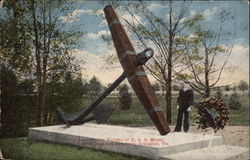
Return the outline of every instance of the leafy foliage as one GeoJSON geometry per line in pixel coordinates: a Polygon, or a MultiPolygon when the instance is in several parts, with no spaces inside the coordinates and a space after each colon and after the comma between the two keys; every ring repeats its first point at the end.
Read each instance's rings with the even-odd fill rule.
{"type": "Polygon", "coordinates": [[[222,98],[223,96],[223,92],[219,86],[216,92],[216,97],[218,98],[222,98]]]}
{"type": "Polygon", "coordinates": [[[48,84],[50,90],[48,93],[48,101],[51,103],[49,104],[52,111],[53,114],[59,105],[64,110],[71,113],[76,111],[80,106],[81,104],[79,100],[82,98],[84,91],[84,84],[83,80],[79,75],[75,77],[73,73],[67,72],[65,76],[64,77],[63,82],[51,83],[48,84]]]}
{"type": "Polygon", "coordinates": [[[87,91],[87,94],[91,97],[97,97],[100,93],[102,91],[103,87],[100,81],[94,76],[90,79],[89,83],[87,83],[86,82],[85,87],[87,91]]]}
{"type": "Polygon", "coordinates": [[[69,1],[62,0],[60,1],[53,1],[21,0],[19,1],[4,1],[3,17],[1,14],[0,29],[0,53],[3,53],[0,58],[4,60],[7,64],[17,71],[26,72],[30,75],[30,78],[35,79],[36,83],[35,83],[38,94],[36,106],[37,108],[37,125],[46,125],[49,118],[52,113],[53,109],[48,106],[52,102],[48,101],[47,95],[52,95],[47,91],[53,91],[46,85],[50,82],[55,84],[61,80],[68,71],[76,73],[80,71],[80,63],[82,62],[77,61],[73,55],[72,50],[80,43],[83,32],[77,28],[77,26],[72,27],[66,26],[60,18],[66,16],[74,9],[69,1]],[[54,80],[57,82],[52,82],[54,80]]]}
{"type": "Polygon", "coordinates": [[[228,104],[230,109],[234,110],[238,110],[242,107],[240,101],[239,96],[235,91],[234,93],[230,95],[229,103],[228,104]]]}
{"type": "Polygon", "coordinates": [[[243,93],[244,95],[244,91],[248,90],[249,86],[248,86],[247,82],[241,80],[238,86],[238,87],[243,93]]]}
{"type": "Polygon", "coordinates": [[[119,86],[118,91],[119,89],[119,93],[118,97],[120,102],[120,107],[122,110],[126,110],[130,109],[130,107],[132,103],[132,96],[130,92],[129,94],[129,88],[127,84],[122,84],[124,85],[119,86]]]}
{"type": "Polygon", "coordinates": [[[32,64],[30,54],[31,56],[31,50],[32,46],[31,35],[28,29],[27,24],[27,19],[24,18],[27,10],[23,7],[21,3],[19,3],[16,1],[4,1],[4,7],[6,12],[1,12],[4,14],[1,14],[0,19],[0,50],[1,56],[0,58],[6,62],[10,66],[16,70],[24,72],[26,72],[30,71],[30,68],[32,64]]]}
{"type": "Polygon", "coordinates": [[[225,87],[225,91],[230,91],[231,89],[229,85],[226,85],[225,87]]]}
{"type": "MultiPolygon", "coordinates": [[[[225,20],[222,21],[221,19],[220,14],[227,11],[223,10],[214,15],[214,23],[218,23],[218,26],[214,27],[207,27],[209,25],[203,15],[197,15],[198,20],[194,23],[188,24],[189,29],[192,33],[187,37],[179,39],[185,44],[186,48],[185,52],[187,57],[183,61],[187,66],[189,70],[184,74],[188,74],[192,76],[179,75],[178,79],[183,81],[187,83],[194,89],[204,97],[210,97],[211,88],[217,84],[221,77],[223,71],[230,57],[233,46],[233,42],[227,40],[233,39],[235,35],[235,30],[228,30],[222,26],[225,24],[225,20]],[[222,55],[226,58],[222,59],[219,62],[217,57],[222,55]],[[229,33],[231,34],[224,34],[229,33]]],[[[231,20],[235,20],[233,19],[229,18],[231,20]]],[[[231,14],[227,12],[229,15],[231,14]]]]}
{"type": "Polygon", "coordinates": [[[11,69],[4,67],[3,67],[1,71],[1,81],[2,85],[1,104],[2,113],[1,118],[2,127],[1,130],[1,136],[10,137],[14,137],[23,136],[27,135],[27,128],[32,126],[34,117],[36,111],[35,106],[35,101],[36,97],[34,93],[33,92],[34,84],[33,82],[29,80],[25,80],[19,81],[16,75],[11,69]]]}

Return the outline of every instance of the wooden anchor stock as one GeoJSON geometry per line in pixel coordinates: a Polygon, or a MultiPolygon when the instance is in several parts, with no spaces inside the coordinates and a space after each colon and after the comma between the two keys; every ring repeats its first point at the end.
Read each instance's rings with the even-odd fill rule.
{"type": "Polygon", "coordinates": [[[155,125],[161,135],[165,135],[171,131],[167,123],[167,121],[160,106],[157,98],[153,88],[150,83],[142,65],[136,64],[137,58],[135,50],[124,29],[121,24],[117,15],[115,11],[111,5],[107,5],[104,9],[105,16],[107,20],[112,37],[118,57],[123,69],[127,76],[128,80],[137,96],[143,105],[151,119],[155,125]]]}

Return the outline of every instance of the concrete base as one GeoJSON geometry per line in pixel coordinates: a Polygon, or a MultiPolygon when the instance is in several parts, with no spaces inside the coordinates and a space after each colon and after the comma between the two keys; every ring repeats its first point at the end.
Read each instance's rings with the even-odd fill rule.
{"type": "Polygon", "coordinates": [[[249,158],[249,148],[245,148],[241,147],[224,145],[218,145],[220,146],[216,146],[205,148],[193,150],[188,151],[180,153],[168,155],[162,155],[160,156],[160,160],[182,160],[186,159],[191,160],[248,160],[249,158]]]}
{"type": "Polygon", "coordinates": [[[180,132],[181,133],[172,132],[164,136],[159,135],[157,130],[144,129],[119,126],[103,125],[99,125],[92,123],[85,123],[87,124],[76,126],[66,127],[65,125],[61,125],[45,127],[31,128],[29,130],[29,138],[33,140],[53,142],[55,143],[66,144],[75,146],[92,148],[122,153],[132,155],[156,159],[175,159],[167,156],[174,155],[179,153],[198,150],[204,148],[221,145],[223,145],[224,141],[222,136],[203,135],[197,134],[186,133],[180,132]]]}

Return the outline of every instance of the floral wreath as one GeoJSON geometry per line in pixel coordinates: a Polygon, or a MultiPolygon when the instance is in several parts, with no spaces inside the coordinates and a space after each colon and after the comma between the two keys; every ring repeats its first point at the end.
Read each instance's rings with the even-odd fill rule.
{"type": "Polygon", "coordinates": [[[219,98],[210,98],[209,100],[205,101],[199,103],[198,110],[198,114],[197,116],[198,122],[195,122],[199,124],[198,128],[206,129],[207,128],[212,127],[216,133],[219,129],[223,129],[226,125],[229,120],[229,113],[227,105],[219,98]]]}

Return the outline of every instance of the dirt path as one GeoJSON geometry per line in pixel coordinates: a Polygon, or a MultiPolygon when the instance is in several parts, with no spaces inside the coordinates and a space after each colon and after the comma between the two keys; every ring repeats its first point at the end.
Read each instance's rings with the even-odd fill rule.
{"type": "MultiPolygon", "coordinates": [[[[213,132],[213,129],[209,128],[205,133],[205,134],[209,134],[220,135],[224,137],[225,141],[226,144],[230,145],[246,147],[250,148],[249,145],[249,135],[250,137],[249,130],[250,130],[249,126],[227,126],[222,130],[220,130],[216,133],[213,132]]],[[[203,134],[204,132],[205,131],[201,129],[197,129],[197,126],[190,126],[189,134],[190,133],[198,133],[203,134]]],[[[147,128],[152,129],[155,127],[151,126],[149,127],[144,127],[142,128],[147,128]]],[[[174,126],[170,126],[172,132],[174,130],[174,126]]]]}

